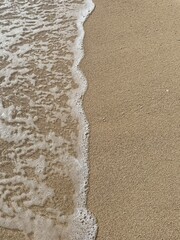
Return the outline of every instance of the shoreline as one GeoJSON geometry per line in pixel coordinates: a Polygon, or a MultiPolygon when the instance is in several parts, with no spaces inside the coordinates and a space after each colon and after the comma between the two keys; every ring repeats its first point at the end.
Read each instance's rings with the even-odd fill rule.
{"type": "Polygon", "coordinates": [[[178,191],[180,182],[179,167],[180,152],[179,147],[179,141],[180,129],[179,124],[180,114],[179,110],[180,72],[178,67],[180,63],[179,53],[180,19],[180,3],[176,1],[150,2],[146,0],[142,3],[136,2],[130,3],[123,1],[113,1],[113,5],[106,0],[95,0],[95,9],[84,25],[85,29],[84,50],[85,56],[80,65],[81,69],[88,81],[88,88],[83,103],[86,116],[90,125],[89,156],[90,173],[88,203],[88,208],[97,219],[99,228],[97,240],[136,239],[148,240],[157,239],[179,239],[180,235],[179,228],[179,195],[178,191]]]}

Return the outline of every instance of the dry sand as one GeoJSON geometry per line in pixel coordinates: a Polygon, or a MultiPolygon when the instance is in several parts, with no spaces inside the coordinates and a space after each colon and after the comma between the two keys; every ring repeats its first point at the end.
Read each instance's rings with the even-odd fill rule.
{"type": "Polygon", "coordinates": [[[180,1],[170,0],[133,0],[94,0],[96,8],[93,14],[85,24],[86,35],[85,40],[85,58],[81,66],[87,77],[89,86],[84,102],[86,114],[91,127],[90,142],[90,187],[88,204],[90,209],[98,219],[99,231],[97,240],[180,240],[180,1]]]}

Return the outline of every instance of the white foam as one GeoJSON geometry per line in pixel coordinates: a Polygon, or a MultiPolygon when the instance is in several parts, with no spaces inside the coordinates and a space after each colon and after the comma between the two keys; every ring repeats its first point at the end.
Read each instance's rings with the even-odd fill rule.
{"type": "MultiPolygon", "coordinates": [[[[97,227],[94,217],[86,208],[86,204],[88,176],[88,137],[89,127],[82,106],[82,98],[87,88],[87,81],[78,66],[84,55],[83,48],[84,31],[83,26],[86,19],[93,9],[94,5],[91,0],[84,0],[80,1],[74,0],[33,0],[29,1],[9,0],[3,0],[0,4],[0,123],[1,158],[0,163],[1,167],[0,174],[0,226],[21,231],[27,236],[32,235],[34,240],[57,240],[61,238],[67,240],[91,240],[95,239],[97,227]],[[74,190],[73,200],[74,210],[67,214],[62,210],[63,206],[59,205],[54,207],[51,200],[57,197],[55,188],[49,186],[47,178],[51,176],[63,176],[68,178],[72,183],[74,190]],[[5,170],[9,165],[11,170],[5,170]],[[45,206],[48,201],[51,206],[45,206]],[[35,212],[32,207],[37,208],[35,212]]],[[[68,198],[65,193],[64,199],[68,198]]]]}

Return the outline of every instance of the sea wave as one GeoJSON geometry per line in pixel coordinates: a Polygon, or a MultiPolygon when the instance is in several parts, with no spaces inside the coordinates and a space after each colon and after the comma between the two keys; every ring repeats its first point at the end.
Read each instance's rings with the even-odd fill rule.
{"type": "Polygon", "coordinates": [[[88,124],[82,106],[82,99],[87,87],[87,81],[78,66],[83,56],[83,40],[84,36],[83,23],[94,8],[94,4],[89,0],[2,0],[0,4],[0,149],[1,153],[0,168],[0,228],[11,229],[23,232],[28,239],[41,240],[57,240],[61,239],[74,240],[90,240],[95,239],[97,228],[96,221],[92,215],[86,208],[86,200],[88,177],[87,151],[88,147],[88,124]]]}

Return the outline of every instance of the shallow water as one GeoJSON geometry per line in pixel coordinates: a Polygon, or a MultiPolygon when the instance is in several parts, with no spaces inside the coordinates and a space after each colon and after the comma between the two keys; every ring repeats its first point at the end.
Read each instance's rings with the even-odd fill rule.
{"type": "Polygon", "coordinates": [[[0,4],[0,150],[1,154],[0,165],[0,225],[2,229],[16,230],[24,234],[27,239],[41,240],[78,239],[94,239],[96,231],[95,220],[86,209],[86,194],[88,174],[87,157],[87,147],[88,125],[82,107],[81,98],[86,89],[86,80],[77,67],[83,56],[82,43],[84,33],[82,25],[86,18],[93,8],[92,2],[88,0],[50,0],[2,0],[0,4]]]}

